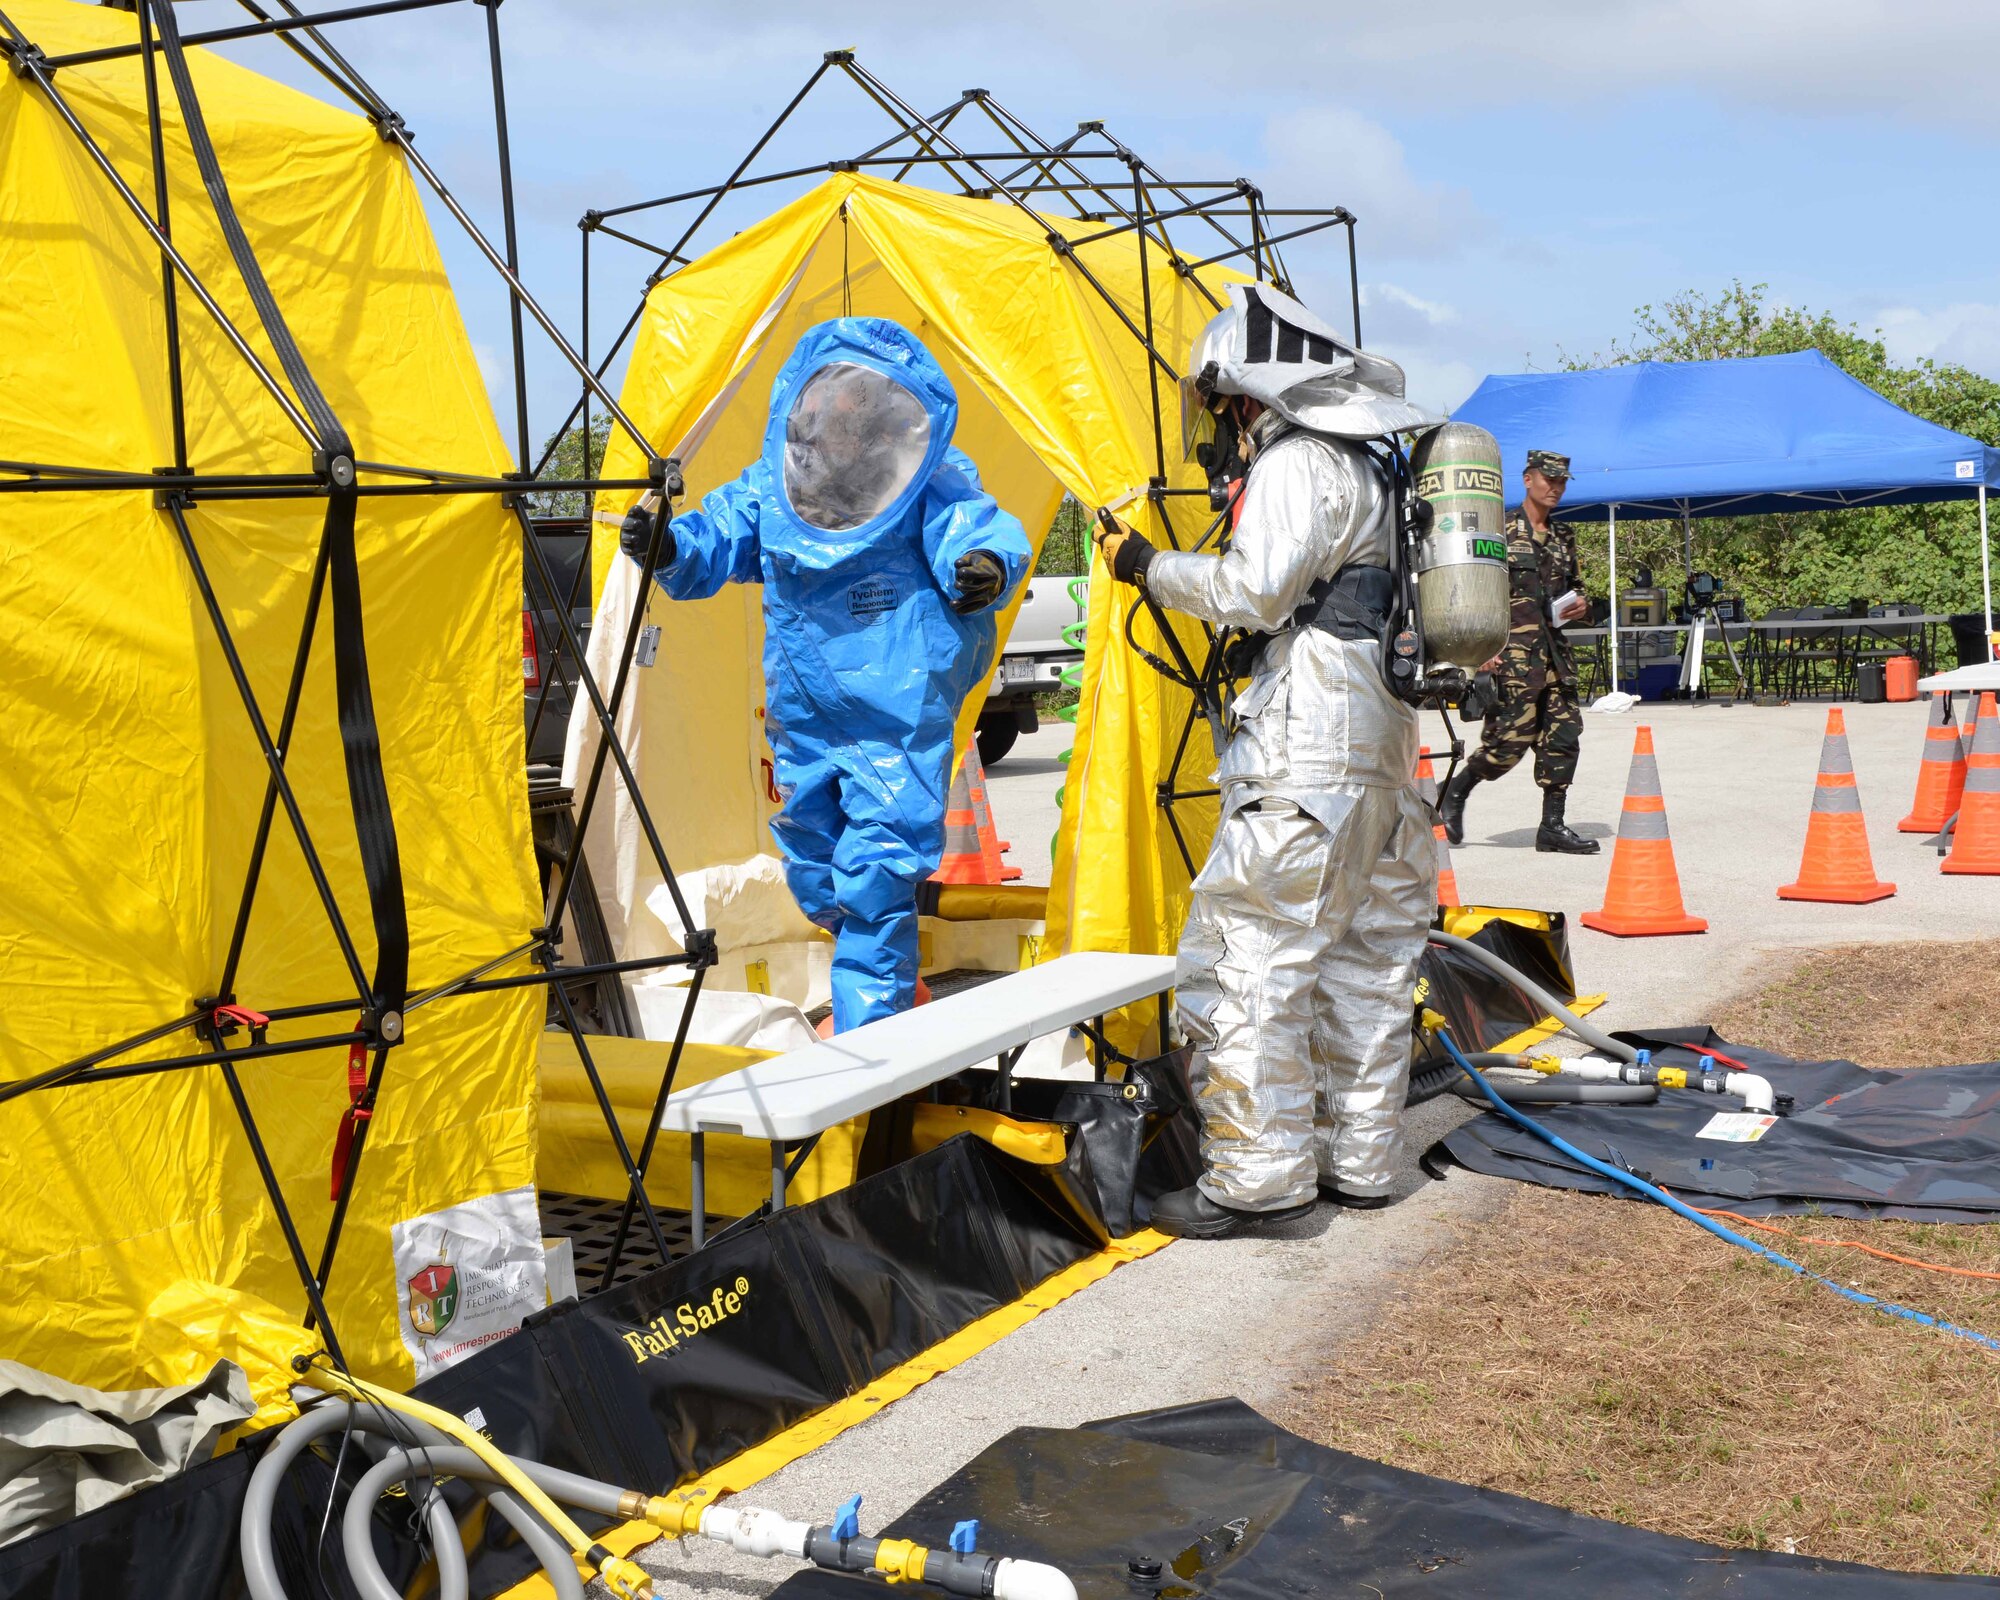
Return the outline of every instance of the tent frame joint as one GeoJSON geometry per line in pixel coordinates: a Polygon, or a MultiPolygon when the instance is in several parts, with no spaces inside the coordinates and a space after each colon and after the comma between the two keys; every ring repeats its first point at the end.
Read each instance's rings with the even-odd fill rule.
{"type": "Polygon", "coordinates": [[[709,928],[702,928],[691,931],[686,937],[684,946],[690,968],[698,973],[718,965],[720,957],[719,942],[716,930],[709,928]]]}
{"type": "Polygon", "coordinates": [[[10,41],[0,42],[10,58],[10,69],[15,77],[24,80],[39,78],[45,82],[51,82],[57,70],[41,47],[30,42],[17,44],[10,41]]]}

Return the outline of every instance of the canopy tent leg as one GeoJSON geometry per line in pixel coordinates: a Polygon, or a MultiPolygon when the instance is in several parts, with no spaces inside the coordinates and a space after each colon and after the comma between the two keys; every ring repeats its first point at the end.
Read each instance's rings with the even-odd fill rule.
{"type": "Polygon", "coordinates": [[[348,1371],[347,1362],[326,1310],[321,1283],[314,1274],[281,1185],[251,1109],[234,1062],[222,1062],[221,1071],[239,1121],[308,1302],[309,1316],[306,1326],[317,1329],[337,1370],[348,1371]]]}
{"type": "Polygon", "coordinates": [[[1619,620],[1617,542],[1617,506],[1613,505],[1608,508],[1608,552],[1609,574],[1608,581],[1610,606],[1608,639],[1609,643],[1610,675],[1609,692],[1616,692],[1620,683],[1618,626],[1619,620]]]}
{"type": "Polygon", "coordinates": [[[1978,492],[1983,602],[1988,658],[1993,658],[1993,645],[1994,621],[1987,497],[1986,485],[1981,484],[1978,492]]]}
{"type": "MultiPolygon", "coordinates": [[[[658,1217],[644,1186],[644,1181],[635,1163],[614,1106],[590,1050],[562,981],[558,977],[549,984],[549,992],[557,1002],[563,1027],[574,1047],[627,1178],[628,1196],[645,1220],[661,1263],[670,1262],[673,1257],[658,1217]]],[[[610,1279],[608,1271],[601,1286],[609,1287],[610,1279]]]]}

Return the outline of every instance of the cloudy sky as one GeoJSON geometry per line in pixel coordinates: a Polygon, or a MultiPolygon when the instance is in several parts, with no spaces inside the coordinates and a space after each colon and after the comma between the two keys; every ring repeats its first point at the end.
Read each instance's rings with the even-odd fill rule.
{"type": "MultiPolygon", "coordinates": [[[[723,178],[829,48],[852,46],[879,77],[928,112],[977,84],[1051,138],[1096,117],[1167,172],[1195,177],[1252,177],[1275,206],[1343,203],[1358,215],[1366,339],[1408,365],[1414,397],[1449,407],[1488,373],[1544,368],[1631,335],[1634,308],[1686,289],[1766,282],[1772,297],[1880,329],[1898,355],[1949,358],[2000,378],[2000,213],[1993,201],[2000,129],[1990,65],[2000,53],[2000,6],[1919,0],[1440,0],[1419,7],[1308,0],[1236,5],[1025,0],[982,6],[936,0],[750,0],[685,7],[670,0],[508,0],[501,11],[527,280],[572,331],[578,302],[577,217],[584,212],[723,178]]],[[[483,10],[469,4],[349,25],[339,36],[352,59],[418,132],[420,146],[499,237],[483,10]]],[[[888,132],[879,113],[850,85],[828,81],[766,155],[783,166],[859,151],[888,132]]],[[[506,309],[478,259],[452,238],[446,255],[505,417],[506,309]]],[[[597,341],[633,306],[648,261],[609,242],[596,249],[597,341]]],[[[1303,293],[1345,322],[1345,256],[1301,242],[1285,253],[1303,293]]],[[[558,363],[537,351],[529,384],[537,435],[555,426],[575,393],[558,363]]],[[[232,53],[306,86],[281,49],[266,41],[232,53]]],[[[189,30],[241,13],[207,0],[182,8],[189,30]]],[[[717,216],[716,240],[758,213],[742,206],[717,216]]],[[[640,230],[671,237],[664,218],[640,230]]]]}

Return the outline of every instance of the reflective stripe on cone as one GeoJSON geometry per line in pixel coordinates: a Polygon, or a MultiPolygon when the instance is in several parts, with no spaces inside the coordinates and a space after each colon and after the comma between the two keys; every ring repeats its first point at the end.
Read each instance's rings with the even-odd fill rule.
{"type": "MultiPolygon", "coordinates": [[[[1457,884],[1445,828],[1441,820],[1433,825],[1438,873],[1437,901],[1439,905],[1448,908],[1463,904],[1457,884]]],[[[1417,782],[1421,800],[1435,813],[1439,796],[1430,750],[1428,746],[1421,748],[1417,768],[1417,782]]]]}
{"type": "Polygon", "coordinates": [[[975,742],[969,741],[961,757],[949,791],[945,821],[945,842],[941,865],[930,881],[946,883],[994,885],[1020,877],[1022,869],[1006,866],[987,797],[984,771],[975,742]]]}

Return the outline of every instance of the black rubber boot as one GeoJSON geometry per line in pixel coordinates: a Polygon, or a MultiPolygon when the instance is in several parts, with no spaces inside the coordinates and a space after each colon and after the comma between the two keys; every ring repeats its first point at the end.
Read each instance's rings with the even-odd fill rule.
{"type": "Polygon", "coordinates": [[[1259,1231],[1266,1224],[1295,1219],[1311,1211],[1312,1202],[1271,1211],[1251,1211],[1223,1205],[1210,1198],[1197,1184],[1163,1195],[1152,1203],[1151,1227],[1173,1236],[1206,1239],[1226,1238],[1259,1231]]]}
{"type": "Polygon", "coordinates": [[[1386,1192],[1366,1195],[1359,1195],[1341,1189],[1335,1184],[1322,1180],[1317,1184],[1320,1198],[1331,1204],[1347,1209],[1362,1210],[1382,1209],[1394,1203],[1395,1195],[1386,1192]]]}
{"type": "Polygon", "coordinates": [[[1441,794],[1438,804],[1438,815],[1445,829],[1448,843],[1454,846],[1462,845],[1464,836],[1464,809],[1467,796],[1480,780],[1467,765],[1461,765],[1441,794]]]}
{"type": "Polygon", "coordinates": [[[1535,850],[1544,853],[1589,854],[1600,853],[1599,841],[1578,834],[1566,824],[1565,815],[1567,789],[1552,787],[1544,790],[1543,815],[1536,837],[1535,850]]]}

